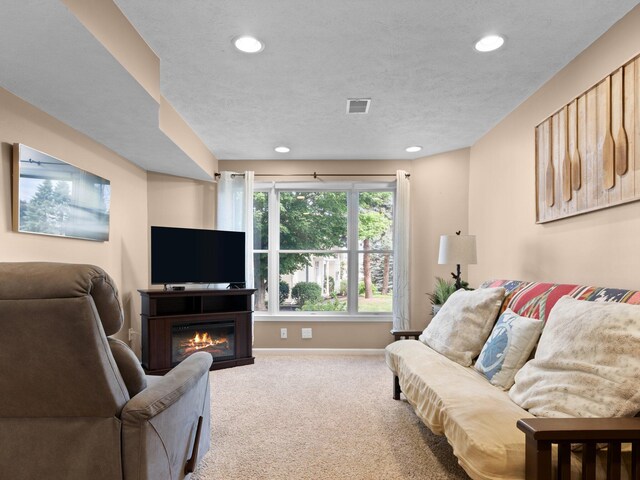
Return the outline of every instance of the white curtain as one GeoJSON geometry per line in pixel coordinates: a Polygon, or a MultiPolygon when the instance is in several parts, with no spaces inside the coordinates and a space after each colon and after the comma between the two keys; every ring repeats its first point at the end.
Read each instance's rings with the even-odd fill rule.
{"type": "Polygon", "coordinates": [[[406,171],[398,170],[395,175],[397,180],[394,219],[394,255],[393,286],[394,290],[393,301],[393,330],[406,330],[410,329],[409,306],[409,271],[410,227],[410,184],[406,171]]]}
{"type": "Polygon", "coordinates": [[[217,216],[217,229],[222,230],[245,232],[245,249],[246,257],[245,278],[246,288],[253,288],[254,282],[253,247],[253,193],[254,171],[246,171],[242,174],[231,172],[223,171],[218,181],[217,216]]]}

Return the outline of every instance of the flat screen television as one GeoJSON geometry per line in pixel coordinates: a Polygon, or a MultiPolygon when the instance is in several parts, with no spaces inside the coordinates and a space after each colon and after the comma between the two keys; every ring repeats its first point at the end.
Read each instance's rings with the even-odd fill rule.
{"type": "Polygon", "coordinates": [[[245,283],[245,232],[151,226],[151,284],[208,283],[228,283],[237,286],[245,283]]]}

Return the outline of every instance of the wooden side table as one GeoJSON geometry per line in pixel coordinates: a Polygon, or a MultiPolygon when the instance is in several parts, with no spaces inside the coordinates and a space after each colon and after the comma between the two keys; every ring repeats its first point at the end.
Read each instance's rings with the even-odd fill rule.
{"type": "Polygon", "coordinates": [[[405,339],[416,339],[422,334],[423,330],[396,330],[392,329],[390,332],[394,337],[394,341],[405,339]]]}

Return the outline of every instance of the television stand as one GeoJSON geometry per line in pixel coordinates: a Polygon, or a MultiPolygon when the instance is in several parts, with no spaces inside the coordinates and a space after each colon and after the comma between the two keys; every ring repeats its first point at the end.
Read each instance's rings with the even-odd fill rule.
{"type": "Polygon", "coordinates": [[[194,351],[203,351],[211,353],[213,360],[210,370],[214,370],[255,363],[252,354],[252,296],[256,289],[161,290],[139,290],[142,302],[142,366],[149,375],[164,375],[194,351]]]}

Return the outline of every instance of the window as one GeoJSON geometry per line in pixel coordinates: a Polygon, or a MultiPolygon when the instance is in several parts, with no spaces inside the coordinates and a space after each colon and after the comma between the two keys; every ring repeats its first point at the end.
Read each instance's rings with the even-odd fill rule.
{"type": "Polygon", "coordinates": [[[265,187],[257,185],[254,194],[254,253],[256,300],[255,310],[275,314],[319,314],[335,315],[344,314],[389,315],[392,310],[393,244],[392,239],[394,190],[387,184],[359,184],[334,185],[321,189],[290,184],[265,187]]]}

